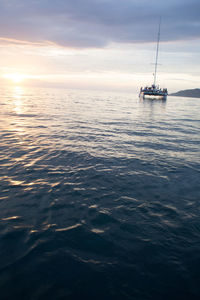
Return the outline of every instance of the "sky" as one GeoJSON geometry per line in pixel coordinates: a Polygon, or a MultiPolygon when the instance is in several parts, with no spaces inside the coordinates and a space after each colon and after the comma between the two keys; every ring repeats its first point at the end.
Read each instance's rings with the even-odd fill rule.
{"type": "Polygon", "coordinates": [[[159,52],[159,60],[157,82],[161,87],[166,87],[172,92],[182,89],[199,88],[200,75],[200,0],[194,0],[94,0],[0,0],[0,68],[1,84],[18,84],[56,87],[115,90],[128,91],[137,91],[142,86],[153,83],[153,76],[159,20],[161,16],[161,36],[159,52]]]}

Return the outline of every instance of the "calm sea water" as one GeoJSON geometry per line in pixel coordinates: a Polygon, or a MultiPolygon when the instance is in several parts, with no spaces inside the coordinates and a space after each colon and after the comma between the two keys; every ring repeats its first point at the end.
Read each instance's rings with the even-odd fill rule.
{"type": "Polygon", "coordinates": [[[137,95],[96,92],[44,89],[31,89],[15,87],[8,89],[1,89],[0,104],[0,299],[55,299],[116,299],[140,299],[200,299],[200,148],[200,99],[168,97],[167,101],[140,101],[137,95]]]}

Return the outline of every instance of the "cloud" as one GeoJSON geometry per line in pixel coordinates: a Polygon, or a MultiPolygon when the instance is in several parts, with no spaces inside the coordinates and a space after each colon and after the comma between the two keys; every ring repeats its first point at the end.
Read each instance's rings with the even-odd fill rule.
{"type": "Polygon", "coordinates": [[[199,0],[193,0],[189,1],[181,0],[169,0],[167,1],[157,0],[74,0],[0,0],[0,37],[3,39],[24,41],[32,43],[42,43],[46,42],[55,43],[62,46],[81,48],[88,48],[92,47],[101,48],[113,42],[122,43],[138,43],[155,41],[158,27],[159,17],[162,16],[162,40],[167,41],[173,41],[200,38],[200,21],[199,17],[200,5],[199,0]]]}

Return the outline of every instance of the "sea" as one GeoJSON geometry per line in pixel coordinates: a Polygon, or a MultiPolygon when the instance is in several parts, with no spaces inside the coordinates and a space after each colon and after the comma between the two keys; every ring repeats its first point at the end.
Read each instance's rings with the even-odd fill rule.
{"type": "Polygon", "coordinates": [[[77,90],[12,86],[13,87],[1,87],[0,91],[0,300],[79,300],[83,299],[108,300],[169,300],[200,300],[200,99],[168,96],[167,101],[153,100],[140,100],[137,94],[131,93],[77,90]]]}

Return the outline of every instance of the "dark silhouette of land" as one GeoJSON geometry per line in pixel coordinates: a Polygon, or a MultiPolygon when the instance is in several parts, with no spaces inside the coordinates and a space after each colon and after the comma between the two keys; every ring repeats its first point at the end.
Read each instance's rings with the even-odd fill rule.
{"type": "Polygon", "coordinates": [[[172,93],[169,95],[173,96],[188,97],[200,98],[200,89],[197,88],[195,89],[182,90],[175,93],[172,93]]]}

